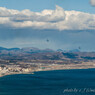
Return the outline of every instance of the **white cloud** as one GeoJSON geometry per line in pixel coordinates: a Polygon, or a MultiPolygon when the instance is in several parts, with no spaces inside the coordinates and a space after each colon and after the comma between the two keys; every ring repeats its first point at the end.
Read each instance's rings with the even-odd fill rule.
{"type": "Polygon", "coordinates": [[[95,0],[90,0],[91,5],[94,6],[95,6],[95,0]]]}
{"type": "Polygon", "coordinates": [[[57,5],[55,10],[44,10],[41,12],[33,12],[27,9],[21,11],[8,9],[6,8],[0,7],[0,24],[1,24],[6,27],[7,25],[7,27],[16,28],[26,28],[30,27],[36,29],[50,29],[67,30],[80,30],[91,29],[95,29],[95,14],[91,14],[82,12],[74,11],[64,11],[64,9],[58,6],[57,5]]]}

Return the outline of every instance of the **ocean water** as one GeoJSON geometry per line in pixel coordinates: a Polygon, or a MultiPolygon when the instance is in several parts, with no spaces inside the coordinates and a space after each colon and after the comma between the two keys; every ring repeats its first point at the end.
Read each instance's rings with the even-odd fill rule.
{"type": "Polygon", "coordinates": [[[84,70],[64,70],[52,71],[36,72],[35,71],[34,75],[30,74],[25,74],[11,75],[5,76],[1,78],[0,79],[0,95],[95,95],[95,69],[86,69],[84,70]]]}

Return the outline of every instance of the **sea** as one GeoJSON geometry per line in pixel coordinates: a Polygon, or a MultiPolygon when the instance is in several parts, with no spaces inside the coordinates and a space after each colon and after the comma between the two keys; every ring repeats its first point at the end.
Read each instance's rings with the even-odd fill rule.
{"type": "Polygon", "coordinates": [[[47,71],[36,72],[33,74],[21,74],[11,75],[5,76],[0,78],[0,95],[95,95],[95,69],[83,69],[79,70],[63,70],[47,71]]]}

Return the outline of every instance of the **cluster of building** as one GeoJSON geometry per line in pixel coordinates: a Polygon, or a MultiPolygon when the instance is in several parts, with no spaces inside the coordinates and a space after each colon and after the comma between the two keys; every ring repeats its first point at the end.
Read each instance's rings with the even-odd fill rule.
{"type": "Polygon", "coordinates": [[[23,68],[16,65],[7,65],[3,67],[0,66],[0,76],[2,76],[12,74],[21,73],[25,73],[32,72],[32,69],[30,68],[23,68]]]}

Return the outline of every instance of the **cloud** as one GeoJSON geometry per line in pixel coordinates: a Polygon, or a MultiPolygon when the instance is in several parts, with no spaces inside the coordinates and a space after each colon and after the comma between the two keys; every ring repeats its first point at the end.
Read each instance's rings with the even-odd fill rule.
{"type": "Polygon", "coordinates": [[[95,0],[90,0],[91,5],[94,6],[95,6],[95,0]]]}
{"type": "Polygon", "coordinates": [[[0,7],[0,25],[4,26],[2,27],[19,28],[17,29],[21,28],[25,28],[40,29],[46,29],[63,30],[82,30],[91,29],[95,29],[95,14],[91,14],[82,12],[74,11],[64,11],[64,9],[58,6],[57,5],[55,10],[44,10],[41,12],[33,12],[27,9],[21,11],[9,9],[2,7],[0,7]]]}

